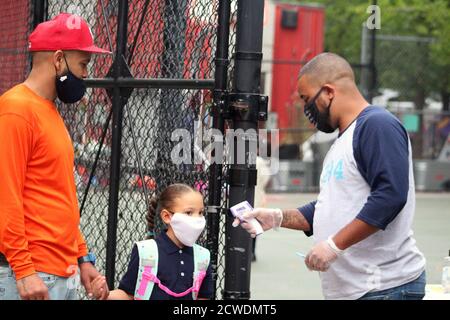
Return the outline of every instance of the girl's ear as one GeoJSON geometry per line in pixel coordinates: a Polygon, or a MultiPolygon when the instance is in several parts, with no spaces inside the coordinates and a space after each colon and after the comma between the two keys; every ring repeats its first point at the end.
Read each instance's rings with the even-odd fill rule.
{"type": "Polygon", "coordinates": [[[170,224],[172,214],[165,209],[161,210],[160,216],[162,220],[165,224],[170,224]]]}

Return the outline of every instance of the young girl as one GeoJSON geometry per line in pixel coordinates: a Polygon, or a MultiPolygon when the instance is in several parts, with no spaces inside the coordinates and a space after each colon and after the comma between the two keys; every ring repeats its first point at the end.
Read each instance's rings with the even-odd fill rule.
{"type": "Polygon", "coordinates": [[[204,208],[202,195],[194,189],[184,184],[172,184],[163,191],[158,198],[152,198],[150,206],[150,210],[147,216],[149,235],[150,240],[146,240],[136,243],[133,248],[127,271],[120,282],[118,289],[106,293],[103,288],[107,288],[105,277],[99,276],[92,282],[93,294],[97,299],[120,300],[142,300],[155,299],[160,300],[179,299],[183,300],[204,299],[210,299],[213,295],[213,286],[211,268],[209,264],[209,251],[195,243],[205,226],[204,208]],[[158,214],[168,228],[153,240],[154,220],[156,214],[158,214]]]}

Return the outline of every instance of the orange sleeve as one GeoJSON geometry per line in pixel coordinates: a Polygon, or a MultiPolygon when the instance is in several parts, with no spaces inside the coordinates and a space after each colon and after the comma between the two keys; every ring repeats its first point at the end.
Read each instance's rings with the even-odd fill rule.
{"type": "Polygon", "coordinates": [[[27,165],[28,159],[31,153],[33,142],[33,131],[31,125],[23,118],[19,115],[9,113],[0,115],[0,175],[1,179],[0,186],[0,248],[6,257],[18,280],[36,272],[32,261],[31,254],[28,248],[28,243],[25,232],[24,220],[23,197],[23,192],[26,175],[27,165]]]}
{"type": "Polygon", "coordinates": [[[88,249],[84,238],[79,228],[78,231],[78,257],[80,257],[84,256],[88,254],[88,249]]]}

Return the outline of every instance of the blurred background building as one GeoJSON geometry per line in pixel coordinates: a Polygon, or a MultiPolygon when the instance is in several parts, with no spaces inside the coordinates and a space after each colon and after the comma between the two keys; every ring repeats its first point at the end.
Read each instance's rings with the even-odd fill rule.
{"type": "Polygon", "coordinates": [[[420,191],[435,191],[450,190],[450,114],[449,109],[450,79],[449,3],[445,1],[422,2],[412,1],[397,2],[387,1],[315,1],[311,4],[300,1],[283,2],[267,0],[265,5],[263,66],[262,71],[262,91],[269,96],[269,117],[267,129],[280,129],[280,172],[270,180],[267,189],[272,192],[317,191],[322,160],[337,134],[328,135],[316,132],[304,116],[296,92],[296,81],[300,67],[320,52],[329,51],[342,55],[352,64],[360,90],[372,104],[383,106],[398,117],[408,131],[413,146],[416,186],[420,191]],[[379,6],[380,29],[374,31],[367,28],[366,20],[374,13],[368,8],[371,4],[379,6]]]}

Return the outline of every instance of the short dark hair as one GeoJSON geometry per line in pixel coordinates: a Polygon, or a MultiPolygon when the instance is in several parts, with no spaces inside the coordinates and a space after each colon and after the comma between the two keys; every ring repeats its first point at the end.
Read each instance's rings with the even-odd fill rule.
{"type": "Polygon", "coordinates": [[[340,79],[344,78],[348,78],[354,81],[355,79],[354,73],[349,63],[342,57],[334,53],[325,52],[316,56],[304,65],[300,70],[298,78],[299,79],[305,75],[309,77],[311,81],[315,81],[321,85],[325,83],[332,83],[340,79]]]}

